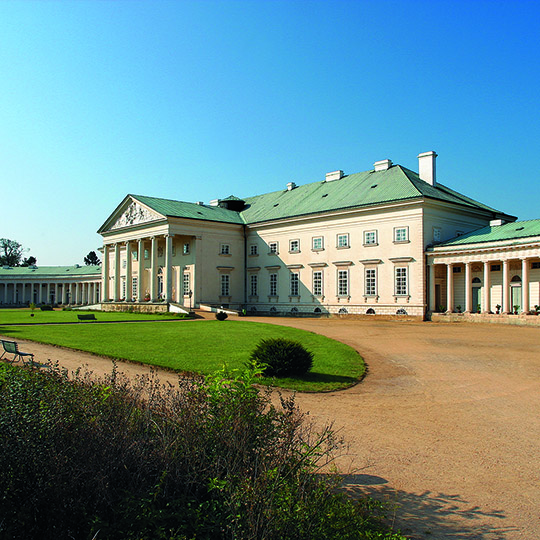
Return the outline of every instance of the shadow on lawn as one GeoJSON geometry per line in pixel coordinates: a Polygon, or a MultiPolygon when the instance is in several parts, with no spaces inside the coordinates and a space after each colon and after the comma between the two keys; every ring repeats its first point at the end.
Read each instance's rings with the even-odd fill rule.
{"type": "Polygon", "coordinates": [[[514,527],[504,526],[503,521],[507,517],[502,510],[486,510],[476,506],[471,506],[462,496],[427,491],[417,494],[391,488],[387,480],[381,477],[365,474],[345,475],[342,485],[347,494],[353,497],[369,496],[389,504],[388,515],[394,527],[413,540],[429,539],[446,540],[504,540],[509,532],[518,530],[514,527]]]}

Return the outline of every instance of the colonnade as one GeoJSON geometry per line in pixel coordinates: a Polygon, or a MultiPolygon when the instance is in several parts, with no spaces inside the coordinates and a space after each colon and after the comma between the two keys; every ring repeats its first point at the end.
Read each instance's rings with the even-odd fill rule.
{"type": "Polygon", "coordinates": [[[530,310],[529,285],[529,274],[531,258],[524,257],[517,259],[500,259],[494,258],[490,260],[454,262],[430,261],[429,266],[429,310],[433,312],[436,308],[436,290],[435,265],[446,265],[446,312],[453,312],[455,308],[454,303],[454,267],[459,266],[464,266],[465,282],[465,313],[476,312],[475,308],[472,304],[473,288],[471,268],[473,264],[482,264],[483,284],[482,282],[483,292],[481,302],[481,313],[489,313],[493,311],[491,303],[491,265],[496,264],[502,266],[502,291],[501,312],[506,314],[513,312],[513,307],[510,302],[511,294],[510,263],[519,261],[521,273],[521,302],[520,311],[527,314],[530,310]]]}
{"type": "MultiPolygon", "coordinates": [[[[173,295],[173,234],[165,234],[114,243],[104,244],[103,249],[102,278],[104,286],[102,298],[103,302],[130,300],[139,303],[147,301],[154,302],[161,300],[166,302],[179,301],[184,295],[183,273],[179,271],[179,277],[175,289],[177,294],[173,295]],[[158,256],[158,245],[164,241],[163,255],[158,256]],[[125,253],[125,267],[121,267],[121,253],[125,253]],[[162,282],[161,297],[158,285],[160,278],[162,282]],[[122,290],[122,282],[125,278],[125,296],[122,290]],[[149,277],[145,281],[145,273],[147,269],[149,277]],[[158,258],[164,259],[161,265],[158,258]],[[112,280],[112,293],[109,285],[112,280]],[[137,281],[134,288],[134,277],[137,281]],[[148,251],[148,259],[144,256],[148,251]],[[132,252],[137,255],[132,258],[132,252]],[[136,268],[133,267],[136,260],[136,268]]],[[[195,289],[194,285],[195,275],[192,275],[189,288],[192,295],[195,289]]],[[[191,238],[191,248],[195,252],[196,238],[191,238]]]]}
{"type": "Polygon", "coordinates": [[[91,304],[99,302],[100,286],[100,281],[76,282],[54,281],[37,282],[33,281],[5,281],[1,280],[0,285],[4,284],[4,289],[3,294],[0,298],[1,302],[6,305],[13,304],[25,304],[29,302],[34,302],[38,304],[62,303],[63,304],[91,304]]]}

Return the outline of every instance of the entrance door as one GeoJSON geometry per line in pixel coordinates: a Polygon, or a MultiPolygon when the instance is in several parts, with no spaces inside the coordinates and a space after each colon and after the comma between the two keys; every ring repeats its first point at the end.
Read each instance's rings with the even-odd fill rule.
{"type": "MultiPolygon", "coordinates": [[[[481,307],[481,288],[479,287],[472,287],[472,304],[471,309],[472,313],[477,313],[478,311],[478,306],[480,305],[481,307]]],[[[480,306],[480,310],[481,312],[481,308],[480,306]]]]}
{"type": "Polygon", "coordinates": [[[435,288],[435,311],[439,311],[442,304],[441,293],[441,285],[436,283],[435,288]]]}
{"type": "Polygon", "coordinates": [[[522,302],[521,287],[521,286],[511,286],[511,304],[510,308],[513,313],[516,309],[515,306],[519,306],[517,308],[518,313],[521,309],[522,302]]]}

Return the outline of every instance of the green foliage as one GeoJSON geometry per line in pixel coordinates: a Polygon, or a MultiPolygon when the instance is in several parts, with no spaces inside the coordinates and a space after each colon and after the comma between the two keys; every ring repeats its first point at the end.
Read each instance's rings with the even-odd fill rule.
{"type": "Polygon", "coordinates": [[[87,256],[84,257],[84,261],[85,265],[99,265],[101,264],[101,260],[100,260],[95,252],[96,251],[90,251],[87,256]]]}
{"type": "Polygon", "coordinates": [[[280,377],[289,376],[300,376],[304,375],[312,368],[314,355],[305,348],[301,343],[288,339],[280,338],[262,339],[250,355],[250,361],[256,364],[264,366],[264,375],[280,377]]]}
{"type": "Polygon", "coordinates": [[[244,539],[342,539],[403,538],[387,532],[369,500],[356,504],[335,492],[336,483],[320,474],[319,467],[327,463],[339,442],[328,428],[316,434],[296,407],[293,398],[283,399],[274,406],[268,392],[259,392],[253,384],[261,373],[256,367],[242,373],[222,371],[206,378],[180,379],[178,388],[164,387],[153,377],[144,377],[131,384],[116,372],[101,380],[93,380],[89,373],[68,374],[55,368],[47,373],[27,371],[15,366],[1,365],[0,370],[0,488],[0,538],[94,538],[143,540],[244,539]]]}
{"type": "Polygon", "coordinates": [[[215,317],[218,321],[223,321],[227,319],[228,318],[228,314],[226,312],[220,311],[221,312],[216,312],[215,317]]]}

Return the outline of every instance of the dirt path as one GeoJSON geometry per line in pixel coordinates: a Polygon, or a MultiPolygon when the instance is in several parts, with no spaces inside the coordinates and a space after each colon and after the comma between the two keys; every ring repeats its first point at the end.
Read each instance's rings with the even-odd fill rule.
{"type": "MultiPolygon", "coordinates": [[[[354,347],[364,356],[369,368],[369,374],[362,383],[349,390],[335,393],[298,395],[298,404],[318,422],[332,422],[350,444],[349,453],[338,462],[348,472],[347,487],[352,493],[367,493],[396,502],[396,523],[411,538],[496,540],[540,539],[540,329],[497,325],[410,323],[367,321],[256,318],[261,322],[294,326],[338,339],[354,347]]],[[[33,352],[40,361],[50,358],[71,369],[87,363],[95,373],[110,370],[111,362],[95,356],[26,342],[21,349],[33,352]]],[[[149,371],[143,366],[124,364],[120,369],[131,375],[149,371]]],[[[174,375],[164,372],[159,378],[174,380],[174,375]]]]}

